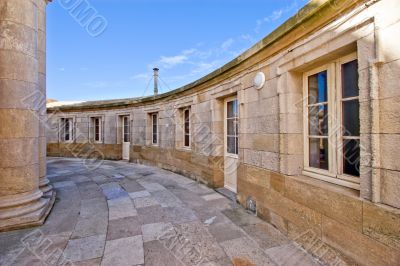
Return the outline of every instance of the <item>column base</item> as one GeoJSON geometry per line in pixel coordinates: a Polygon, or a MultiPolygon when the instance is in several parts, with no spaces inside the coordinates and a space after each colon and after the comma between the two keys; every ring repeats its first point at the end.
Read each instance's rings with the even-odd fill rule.
{"type": "Polygon", "coordinates": [[[50,181],[45,177],[41,177],[39,180],[39,187],[40,189],[43,193],[45,195],[52,191],[53,189],[54,188],[50,185],[50,181]]]}
{"type": "Polygon", "coordinates": [[[6,219],[0,219],[0,232],[27,228],[37,226],[43,225],[51,210],[54,205],[56,197],[56,193],[54,190],[50,190],[38,200],[43,204],[43,207],[33,212],[19,216],[6,219]]]}

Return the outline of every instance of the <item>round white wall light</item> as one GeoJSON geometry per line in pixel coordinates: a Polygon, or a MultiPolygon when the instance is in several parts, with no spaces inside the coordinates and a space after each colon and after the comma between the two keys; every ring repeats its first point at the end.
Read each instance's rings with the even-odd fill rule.
{"type": "Polygon", "coordinates": [[[254,78],[253,83],[254,87],[258,90],[262,88],[264,86],[266,78],[265,79],[265,74],[262,72],[258,72],[254,78]]]}

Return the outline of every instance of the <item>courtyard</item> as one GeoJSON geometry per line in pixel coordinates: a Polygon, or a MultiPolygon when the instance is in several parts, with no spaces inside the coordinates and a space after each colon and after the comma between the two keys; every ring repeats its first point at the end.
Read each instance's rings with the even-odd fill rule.
{"type": "Polygon", "coordinates": [[[234,201],[199,183],[180,175],[154,167],[134,164],[123,161],[98,161],[95,165],[82,159],[48,158],[48,177],[57,194],[54,208],[43,226],[15,231],[0,233],[0,265],[167,265],[319,265],[315,259],[274,227],[246,211],[234,201]]]}

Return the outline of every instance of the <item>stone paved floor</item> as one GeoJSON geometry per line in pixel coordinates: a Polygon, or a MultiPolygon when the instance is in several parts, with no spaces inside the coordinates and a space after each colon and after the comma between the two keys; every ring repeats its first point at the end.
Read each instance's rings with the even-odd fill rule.
{"type": "Polygon", "coordinates": [[[82,164],[82,160],[74,159],[48,158],[48,176],[57,191],[57,198],[54,208],[45,224],[39,227],[0,234],[0,265],[133,265],[319,265],[316,261],[273,227],[243,210],[241,207],[207,187],[182,176],[153,167],[131,164],[125,162],[103,161],[97,170],[90,171],[82,164]]]}

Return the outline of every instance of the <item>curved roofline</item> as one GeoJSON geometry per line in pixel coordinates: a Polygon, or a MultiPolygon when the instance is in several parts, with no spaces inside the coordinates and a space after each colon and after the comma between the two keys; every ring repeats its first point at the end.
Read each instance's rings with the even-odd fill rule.
{"type": "MultiPolygon", "coordinates": [[[[89,101],[77,104],[48,108],[48,112],[59,111],[72,111],[84,109],[113,108],[127,107],[136,104],[152,102],[193,90],[193,89],[211,81],[222,74],[228,72],[267,48],[273,46],[276,42],[292,33],[302,25],[310,21],[314,23],[309,29],[303,28],[303,35],[297,36],[292,42],[272,51],[264,60],[273,55],[281,51],[286,47],[297,41],[307,35],[319,29],[336,18],[338,15],[365,0],[312,0],[297,12],[297,13],[287,20],[280,26],[250,48],[234,59],[219,68],[197,80],[174,90],[161,94],[135,98],[120,99],[100,101],[89,101]]],[[[252,65],[259,63],[255,62],[252,65]]]]}

